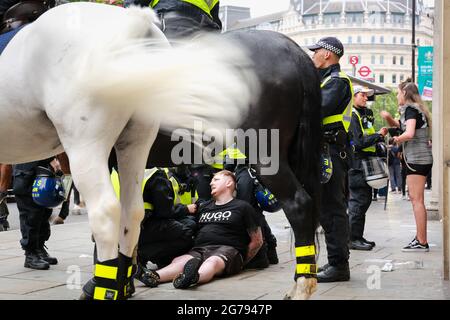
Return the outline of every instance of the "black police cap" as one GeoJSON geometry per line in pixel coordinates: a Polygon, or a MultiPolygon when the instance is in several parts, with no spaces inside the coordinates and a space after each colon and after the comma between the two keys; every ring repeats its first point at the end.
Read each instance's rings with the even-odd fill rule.
{"type": "Polygon", "coordinates": [[[330,51],[334,53],[339,57],[342,57],[344,54],[344,49],[343,45],[340,40],[334,37],[326,37],[321,39],[315,44],[307,47],[309,50],[314,51],[323,48],[330,51]]]}

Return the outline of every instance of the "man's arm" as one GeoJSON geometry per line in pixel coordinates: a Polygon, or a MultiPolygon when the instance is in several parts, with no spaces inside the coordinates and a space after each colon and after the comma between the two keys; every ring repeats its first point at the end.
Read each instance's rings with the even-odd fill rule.
{"type": "Polygon", "coordinates": [[[376,133],[371,135],[364,135],[360,124],[358,116],[353,111],[350,129],[352,133],[352,138],[356,151],[359,151],[363,149],[371,146],[379,142],[383,141],[383,137],[380,133],[376,133]]]}
{"type": "Polygon", "coordinates": [[[263,239],[261,230],[260,226],[255,229],[250,231],[251,230],[248,231],[250,238],[251,239],[247,249],[247,255],[245,259],[244,264],[245,264],[251,260],[257,253],[261,247],[263,243],[263,239]]]}

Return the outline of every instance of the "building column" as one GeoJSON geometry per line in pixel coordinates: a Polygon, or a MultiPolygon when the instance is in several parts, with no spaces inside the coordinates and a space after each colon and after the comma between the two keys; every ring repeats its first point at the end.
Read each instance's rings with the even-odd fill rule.
{"type": "Polygon", "coordinates": [[[435,8],[434,44],[433,71],[433,84],[435,84],[435,89],[433,93],[433,110],[432,114],[433,130],[432,129],[433,153],[434,163],[432,171],[432,190],[431,197],[426,205],[428,216],[428,220],[441,220],[443,216],[443,212],[439,206],[442,187],[443,169],[438,163],[439,159],[441,159],[442,148],[441,131],[442,128],[440,124],[442,112],[442,97],[440,97],[441,90],[439,86],[442,80],[441,68],[442,62],[442,22],[440,14],[442,12],[442,8],[438,9],[440,4],[436,3],[435,8]]]}
{"type": "Polygon", "coordinates": [[[448,84],[450,80],[450,42],[444,39],[450,39],[450,1],[444,0],[436,0],[435,5],[435,12],[436,18],[434,32],[435,54],[434,59],[436,63],[435,70],[436,74],[433,92],[433,117],[435,120],[433,131],[433,139],[437,138],[438,140],[433,140],[433,151],[435,171],[436,177],[440,177],[436,181],[439,193],[439,209],[442,215],[443,237],[443,275],[445,280],[450,280],[450,274],[449,262],[450,252],[450,197],[449,193],[450,181],[450,136],[448,133],[450,129],[450,90],[448,90],[448,84]]]}

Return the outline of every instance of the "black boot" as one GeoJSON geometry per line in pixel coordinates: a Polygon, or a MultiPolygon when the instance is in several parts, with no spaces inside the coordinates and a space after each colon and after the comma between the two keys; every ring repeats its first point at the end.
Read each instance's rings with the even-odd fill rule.
{"type": "Polygon", "coordinates": [[[277,264],[279,263],[278,254],[277,256],[276,246],[272,247],[273,246],[268,245],[267,254],[268,259],[270,264],[277,264]]]}
{"type": "Polygon", "coordinates": [[[376,245],[376,243],[372,241],[367,240],[363,237],[362,236],[361,241],[362,241],[367,244],[372,245],[370,246],[375,247],[376,245]]]}
{"type": "Polygon", "coordinates": [[[49,263],[41,259],[39,255],[34,251],[26,251],[25,254],[26,258],[25,259],[24,267],[39,270],[46,270],[50,267],[49,263]]]}
{"type": "Polygon", "coordinates": [[[144,267],[140,264],[138,264],[136,273],[135,274],[135,278],[144,284],[145,286],[153,288],[158,286],[159,284],[160,278],[156,271],[150,270],[144,267]]]}
{"type": "Polygon", "coordinates": [[[58,262],[57,258],[50,256],[46,249],[45,245],[43,245],[43,246],[37,249],[36,248],[36,252],[42,260],[46,261],[48,264],[52,265],[56,265],[58,262]]]}
{"type": "Polygon", "coordinates": [[[369,244],[364,242],[360,239],[355,239],[357,240],[351,240],[349,244],[349,249],[356,250],[368,251],[374,249],[372,248],[374,247],[369,244]]]}
{"type": "Polygon", "coordinates": [[[317,280],[319,283],[332,282],[345,281],[349,281],[350,277],[350,274],[349,267],[348,263],[345,263],[338,266],[329,265],[326,269],[322,271],[317,274],[317,280]]]}
{"type": "Polygon", "coordinates": [[[118,267],[119,259],[117,258],[101,262],[97,262],[96,255],[94,253],[95,259],[94,277],[89,280],[83,287],[82,291],[84,291],[80,297],[81,300],[117,300],[119,297],[118,283],[117,279],[119,274],[118,271],[118,267]]]}

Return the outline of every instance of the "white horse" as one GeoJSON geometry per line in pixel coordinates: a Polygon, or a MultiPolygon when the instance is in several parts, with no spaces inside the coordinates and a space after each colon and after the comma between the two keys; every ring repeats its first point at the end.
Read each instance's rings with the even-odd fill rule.
{"type": "Polygon", "coordinates": [[[193,128],[195,120],[203,120],[203,128],[233,128],[256,94],[257,86],[252,73],[245,68],[249,63],[242,51],[235,47],[225,49],[217,43],[198,44],[195,48],[170,48],[164,36],[154,24],[156,17],[151,9],[123,8],[100,4],[79,2],[58,6],[44,13],[38,20],[22,29],[6,48],[0,59],[0,163],[19,163],[46,158],[65,151],[69,157],[73,179],[84,198],[88,209],[90,226],[97,245],[97,262],[88,297],[102,299],[127,298],[129,294],[126,289],[130,279],[131,258],[137,243],[144,212],[141,188],[145,164],[152,144],[159,129],[193,128]],[[107,162],[112,147],[116,149],[121,180],[120,202],[116,197],[111,183],[107,162]],[[142,39],[151,37],[151,43],[142,39]]]}

